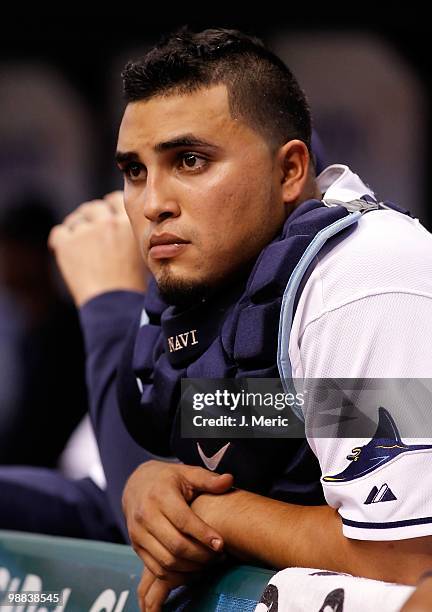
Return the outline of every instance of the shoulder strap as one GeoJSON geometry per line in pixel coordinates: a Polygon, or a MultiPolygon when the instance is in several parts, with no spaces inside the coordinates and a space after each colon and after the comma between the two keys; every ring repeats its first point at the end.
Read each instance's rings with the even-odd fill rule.
{"type": "MultiPolygon", "coordinates": [[[[298,292],[303,278],[310,265],[328,240],[350,226],[356,223],[364,212],[378,209],[379,205],[375,202],[368,202],[364,200],[356,200],[346,203],[334,200],[322,200],[327,207],[342,206],[346,208],[350,214],[332,223],[318,232],[303,254],[289,279],[285,289],[282,301],[279,326],[277,357],[277,365],[285,393],[293,392],[292,368],[289,356],[289,341],[296,305],[298,301],[298,292]]],[[[295,407],[296,414],[300,419],[305,420],[300,407],[295,407]]]]}
{"type": "MultiPolygon", "coordinates": [[[[330,199],[322,199],[323,204],[328,207],[342,206],[348,211],[348,215],[332,223],[318,232],[303,254],[289,279],[284,292],[281,308],[278,339],[277,364],[283,387],[286,393],[293,392],[292,369],[289,354],[289,340],[296,307],[298,300],[298,295],[302,280],[308,268],[325,244],[334,236],[356,223],[362,215],[372,210],[389,209],[413,217],[409,211],[400,207],[389,201],[379,202],[368,196],[346,202],[330,199]]],[[[296,414],[300,419],[304,420],[300,407],[295,407],[296,414]]]]}

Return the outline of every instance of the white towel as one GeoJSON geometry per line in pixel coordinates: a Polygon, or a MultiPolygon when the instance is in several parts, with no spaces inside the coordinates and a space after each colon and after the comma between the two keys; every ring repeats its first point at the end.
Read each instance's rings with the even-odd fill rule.
{"type": "Polygon", "coordinates": [[[398,612],[413,591],[414,587],[356,577],[351,575],[308,568],[288,568],[277,573],[270,580],[254,612],[394,612],[398,612]]]}

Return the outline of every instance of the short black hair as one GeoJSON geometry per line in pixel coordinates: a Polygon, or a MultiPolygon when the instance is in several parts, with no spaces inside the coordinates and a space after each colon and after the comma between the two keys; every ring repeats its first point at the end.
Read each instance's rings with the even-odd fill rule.
{"type": "Polygon", "coordinates": [[[262,135],[272,147],[278,147],[292,139],[301,139],[310,151],[311,133],[311,119],[309,106],[306,97],[293,74],[280,58],[266,48],[260,39],[235,30],[217,28],[195,33],[185,27],[169,35],[139,60],[128,62],[122,73],[125,99],[127,103],[175,93],[190,93],[199,89],[225,83],[227,88],[231,115],[235,118],[241,118],[253,129],[262,135]]]}

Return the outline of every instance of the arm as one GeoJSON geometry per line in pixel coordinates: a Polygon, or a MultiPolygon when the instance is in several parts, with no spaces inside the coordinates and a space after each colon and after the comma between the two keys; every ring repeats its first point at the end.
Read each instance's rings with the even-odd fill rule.
{"type": "Polygon", "coordinates": [[[116,393],[115,378],[118,364],[128,330],[140,314],[146,285],[144,264],[136,246],[123,205],[122,192],[116,192],[103,199],[82,205],[50,233],[49,244],[54,253],[60,270],[76,304],[80,309],[80,318],[87,356],[86,369],[91,417],[107,481],[107,495],[116,515],[117,521],[127,538],[121,506],[121,495],[128,476],[138,465],[152,457],[135,443],[126,430],[119,414],[116,393]]]}
{"type": "MultiPolygon", "coordinates": [[[[194,499],[189,510],[183,500],[173,500],[173,505],[166,494],[168,482],[158,480],[159,495],[166,505],[162,513],[168,513],[177,527],[168,532],[155,517],[158,502],[156,498],[152,500],[154,508],[143,504],[149,480],[145,478],[140,485],[140,475],[136,473],[132,478],[134,487],[127,483],[124,507],[129,516],[128,527],[137,553],[146,564],[138,590],[138,597],[142,609],[158,612],[171,589],[188,582],[199,566],[185,565],[185,559],[199,561],[203,567],[210,557],[189,549],[190,543],[185,541],[184,535],[194,533],[203,540],[211,534],[208,527],[202,528],[191,514],[202,520],[202,524],[214,529],[223,539],[224,550],[243,562],[259,564],[281,569],[287,567],[313,567],[391,582],[415,584],[423,573],[432,566],[432,538],[428,537],[394,541],[373,542],[348,539],[343,535],[341,519],[336,510],[328,506],[310,507],[284,503],[241,490],[233,490],[223,494],[223,481],[212,486],[218,486],[221,494],[202,494],[194,499]],[[141,497],[143,512],[136,512],[137,502],[141,497]],[[194,521],[199,528],[190,529],[194,521]],[[164,543],[166,549],[162,550],[159,543],[164,543]],[[149,538],[149,528],[155,539],[149,538]]],[[[210,474],[205,475],[206,470],[184,466],[172,466],[182,470],[193,470],[190,474],[183,472],[186,484],[195,470],[195,476],[202,475],[202,483],[208,490],[210,486],[210,474]]],[[[422,602],[427,600],[429,592],[425,585],[418,595],[422,602]]],[[[195,494],[201,489],[196,481],[195,494]]],[[[415,612],[416,608],[407,608],[406,612],[415,612]]]]}
{"type": "Polygon", "coordinates": [[[128,433],[121,418],[117,398],[116,375],[117,367],[126,337],[133,321],[138,318],[142,307],[142,293],[117,291],[99,295],[86,303],[80,310],[80,319],[86,347],[86,372],[89,397],[90,414],[107,483],[107,495],[116,517],[117,522],[127,540],[127,533],[121,505],[121,499],[126,480],[139,465],[153,457],[137,444],[128,433]]]}
{"type": "Polygon", "coordinates": [[[347,573],[379,580],[409,584],[415,584],[421,575],[432,566],[432,537],[418,538],[398,541],[376,542],[348,539],[343,535],[341,520],[336,510],[328,506],[308,507],[284,503],[241,490],[237,490],[220,496],[203,494],[193,502],[192,508],[201,518],[220,532],[224,539],[225,549],[243,561],[267,565],[281,569],[287,567],[314,567],[347,573]],[[244,528],[246,521],[248,528],[244,528]]]}

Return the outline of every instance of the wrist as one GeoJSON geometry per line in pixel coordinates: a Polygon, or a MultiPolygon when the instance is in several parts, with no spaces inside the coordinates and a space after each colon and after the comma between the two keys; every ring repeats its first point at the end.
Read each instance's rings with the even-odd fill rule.
{"type": "Polygon", "coordinates": [[[214,523],[217,519],[217,512],[215,512],[214,503],[214,498],[219,497],[215,495],[204,493],[197,496],[192,503],[191,507],[195,514],[205,522],[213,527],[217,529],[216,525],[214,523]]]}
{"type": "Polygon", "coordinates": [[[232,511],[237,511],[239,508],[238,502],[241,502],[241,497],[245,492],[239,489],[232,488],[228,492],[221,494],[213,494],[205,493],[201,494],[195,499],[191,505],[192,509],[198,517],[221,534],[224,540],[225,548],[228,548],[231,537],[231,531],[233,531],[232,520],[232,511]]]}

